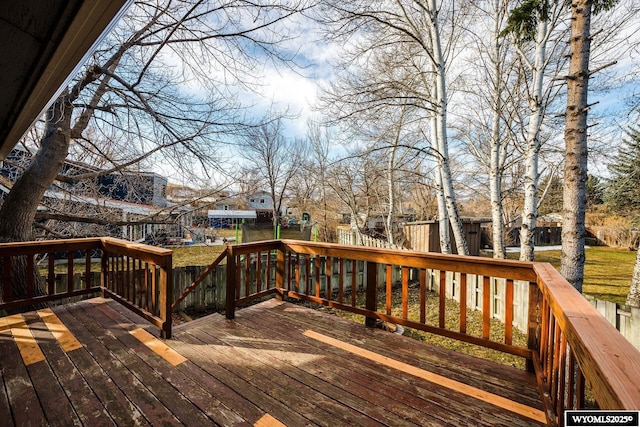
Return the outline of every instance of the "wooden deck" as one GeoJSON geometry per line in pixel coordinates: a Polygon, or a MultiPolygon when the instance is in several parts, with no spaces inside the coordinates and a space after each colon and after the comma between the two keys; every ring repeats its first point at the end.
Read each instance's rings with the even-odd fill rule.
{"type": "Polygon", "coordinates": [[[159,330],[112,300],[94,299],[79,303],[0,319],[0,425],[237,425],[412,426],[449,425],[523,426],[544,424],[541,400],[534,376],[516,369],[487,362],[331,316],[322,312],[272,300],[238,311],[233,322],[217,314],[176,326],[173,339],[164,342],[152,336],[159,330]]]}

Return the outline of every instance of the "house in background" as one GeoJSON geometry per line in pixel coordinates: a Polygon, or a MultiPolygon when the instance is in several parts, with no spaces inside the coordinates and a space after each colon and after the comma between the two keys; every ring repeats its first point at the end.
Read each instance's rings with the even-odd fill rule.
{"type": "Polygon", "coordinates": [[[260,191],[249,195],[246,198],[250,210],[255,211],[256,215],[255,223],[259,224],[273,224],[273,218],[274,200],[268,192],[260,191]]]}
{"type": "MultiPolygon", "coordinates": [[[[183,228],[192,226],[193,216],[189,207],[183,206],[171,206],[167,200],[167,179],[155,173],[149,172],[120,171],[72,183],[58,182],[46,191],[39,211],[41,222],[46,221],[47,213],[58,214],[56,228],[62,235],[87,236],[112,236],[134,241],[146,241],[150,243],[160,243],[167,236],[182,237],[183,228]],[[73,216],[97,218],[94,222],[73,221],[73,216]],[[105,219],[112,224],[103,224],[105,219]]],[[[5,197],[23,170],[29,165],[31,158],[30,152],[19,144],[9,152],[5,160],[0,163],[0,201],[5,197]]],[[[96,173],[102,169],[80,162],[66,160],[60,173],[69,176],[96,173]]]]}
{"type": "Polygon", "coordinates": [[[266,191],[260,191],[249,195],[244,198],[230,196],[220,198],[215,205],[216,209],[208,211],[210,226],[214,228],[223,228],[232,227],[242,224],[262,224],[267,223],[271,224],[273,220],[273,199],[266,191]]]}

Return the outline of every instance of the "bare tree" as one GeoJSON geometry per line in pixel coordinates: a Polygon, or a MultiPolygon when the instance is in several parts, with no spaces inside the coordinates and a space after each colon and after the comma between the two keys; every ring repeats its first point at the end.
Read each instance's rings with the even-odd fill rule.
{"type": "Polygon", "coordinates": [[[459,119],[460,132],[467,140],[467,144],[476,161],[487,171],[489,196],[491,207],[493,257],[498,258],[505,258],[505,216],[503,206],[503,178],[515,151],[513,133],[506,131],[512,122],[512,111],[518,108],[518,77],[516,73],[514,49],[512,45],[503,41],[502,32],[506,26],[511,0],[493,0],[474,4],[478,11],[477,17],[469,30],[475,53],[469,62],[477,72],[466,90],[469,94],[465,101],[469,114],[459,119]]]}
{"type": "Polygon", "coordinates": [[[564,33],[563,20],[566,16],[564,0],[525,0],[511,12],[508,25],[503,34],[512,34],[514,43],[517,47],[523,71],[527,77],[525,88],[529,114],[526,118],[524,144],[525,167],[524,180],[524,200],[520,233],[521,249],[520,260],[534,260],[534,232],[538,216],[539,158],[543,140],[541,134],[547,108],[557,94],[560,85],[555,84],[558,71],[563,63],[561,53],[563,47],[564,33]],[[558,64],[553,67],[554,61],[558,64]]]}
{"type": "MultiPolygon", "coordinates": [[[[84,70],[60,96],[47,111],[38,148],[29,166],[15,183],[0,209],[0,242],[32,240],[32,228],[38,206],[44,193],[55,180],[71,184],[129,168],[143,161],[161,161],[178,170],[186,171],[199,164],[204,170],[216,169],[216,147],[223,139],[242,134],[246,127],[242,105],[238,104],[229,81],[248,89],[265,61],[287,63],[293,57],[276,48],[291,36],[279,24],[304,8],[302,2],[259,3],[230,0],[214,3],[199,0],[167,1],[137,1],[103,46],[98,49],[84,70]],[[61,174],[65,158],[80,151],[85,153],[83,160],[103,158],[101,172],[73,176],[61,174]],[[203,92],[204,96],[194,94],[196,88],[203,92]]],[[[22,295],[19,288],[14,295],[22,295]]]]}
{"type": "Polygon", "coordinates": [[[306,145],[304,140],[298,139],[289,139],[284,136],[284,129],[283,120],[279,119],[270,119],[248,131],[240,148],[240,154],[246,162],[249,169],[253,170],[261,183],[267,187],[273,201],[273,226],[280,224],[281,210],[291,182],[300,169],[301,164],[306,155],[306,145]]]}
{"type": "Polygon", "coordinates": [[[436,0],[423,1],[397,0],[392,2],[378,1],[327,2],[329,18],[324,18],[331,26],[332,35],[348,45],[348,51],[339,70],[342,77],[330,90],[326,99],[336,114],[337,119],[351,119],[359,121],[376,120],[382,110],[407,105],[421,110],[429,132],[429,137],[438,167],[437,175],[441,206],[446,206],[446,211],[440,210],[442,251],[450,253],[449,220],[456,239],[458,253],[467,254],[468,250],[459,215],[449,163],[449,146],[447,134],[448,88],[447,84],[448,62],[458,46],[458,20],[467,18],[467,13],[458,13],[459,9],[448,4],[437,4],[436,0]]]}

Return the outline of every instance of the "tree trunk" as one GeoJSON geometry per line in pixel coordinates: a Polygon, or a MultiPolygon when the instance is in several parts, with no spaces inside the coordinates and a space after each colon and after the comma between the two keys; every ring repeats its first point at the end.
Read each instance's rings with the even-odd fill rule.
{"type": "MultiPolygon", "coordinates": [[[[16,242],[33,240],[33,224],[38,207],[46,191],[61,169],[68,152],[70,137],[70,119],[72,107],[66,94],[62,94],[48,110],[45,128],[45,134],[41,141],[41,146],[28,167],[15,183],[0,209],[0,242],[16,242]]],[[[35,274],[35,295],[43,295],[45,290],[36,268],[34,272],[27,271],[26,257],[12,258],[11,270],[12,284],[12,299],[21,299],[27,297],[27,275],[35,274]]],[[[0,283],[4,273],[0,268],[0,283]]],[[[31,306],[26,309],[40,308],[31,306]]]]}
{"type": "Polygon", "coordinates": [[[387,172],[388,205],[388,210],[386,220],[386,228],[387,240],[390,245],[395,244],[395,238],[393,228],[393,221],[395,214],[395,195],[394,186],[395,180],[394,175],[395,161],[395,157],[397,149],[397,140],[395,142],[388,160],[387,172]]]}
{"type": "Polygon", "coordinates": [[[589,73],[591,0],[574,0],[571,5],[571,26],[570,59],[567,94],[568,95],[565,122],[565,160],[563,201],[564,205],[563,216],[561,273],[578,291],[582,292],[585,255],[584,251],[585,239],[586,184],[587,178],[587,98],[589,73]]]}
{"type": "Polygon", "coordinates": [[[493,6],[495,13],[494,17],[493,42],[491,54],[493,65],[493,80],[492,88],[493,104],[491,134],[491,144],[489,176],[490,198],[492,217],[492,235],[493,257],[500,259],[506,258],[502,196],[502,182],[505,153],[505,143],[501,135],[501,119],[503,106],[502,99],[502,94],[504,86],[502,73],[500,29],[502,20],[507,8],[501,8],[498,1],[493,6]]]}
{"type": "Polygon", "coordinates": [[[445,67],[437,18],[437,9],[435,0],[429,0],[429,6],[432,16],[430,29],[434,61],[435,91],[434,103],[435,113],[435,126],[437,130],[435,137],[438,145],[439,161],[439,166],[442,182],[442,191],[446,204],[447,211],[453,234],[455,238],[457,253],[461,255],[468,255],[469,253],[465,235],[459,214],[453,184],[449,163],[447,133],[447,100],[445,67]]]}
{"type": "Polygon", "coordinates": [[[540,128],[542,120],[542,91],[544,75],[548,26],[547,21],[541,19],[537,27],[535,59],[532,72],[533,76],[533,87],[529,104],[530,111],[526,142],[525,166],[524,199],[520,237],[521,244],[520,261],[534,261],[534,234],[536,226],[538,213],[538,202],[539,172],[538,163],[540,147],[540,128]]]}
{"type": "MultiPolygon", "coordinates": [[[[436,188],[436,196],[438,212],[439,238],[441,254],[452,254],[450,236],[450,223],[443,188],[443,183],[441,163],[440,157],[438,157],[436,167],[434,172],[436,188]]],[[[438,138],[438,133],[437,118],[435,114],[431,117],[430,124],[431,122],[432,146],[435,153],[439,153],[439,147],[437,142],[438,138]]]]}
{"type": "Polygon", "coordinates": [[[632,277],[630,289],[626,300],[626,304],[635,307],[640,307],[640,246],[638,249],[632,277]]]}

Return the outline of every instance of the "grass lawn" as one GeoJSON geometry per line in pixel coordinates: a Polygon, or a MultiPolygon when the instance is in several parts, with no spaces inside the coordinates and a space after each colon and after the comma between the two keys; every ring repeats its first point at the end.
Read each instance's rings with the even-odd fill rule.
{"type": "MultiPolygon", "coordinates": [[[[173,267],[196,266],[209,266],[225,248],[224,244],[219,246],[186,246],[174,247],[168,248],[173,251],[173,267]]],[[[217,236],[220,237],[235,238],[236,234],[236,231],[232,229],[221,229],[217,231],[217,236]]],[[[242,232],[238,231],[238,237],[241,242],[242,232]]]]}
{"type": "MultiPolygon", "coordinates": [[[[615,302],[620,304],[624,304],[628,293],[636,256],[636,252],[627,250],[604,247],[590,247],[586,251],[585,277],[583,287],[583,293],[591,295],[599,299],[615,302]]],[[[561,253],[558,249],[550,251],[539,251],[535,253],[535,260],[541,262],[550,262],[559,272],[560,268],[561,253]]],[[[518,259],[519,253],[509,253],[509,258],[518,259]]]]}

